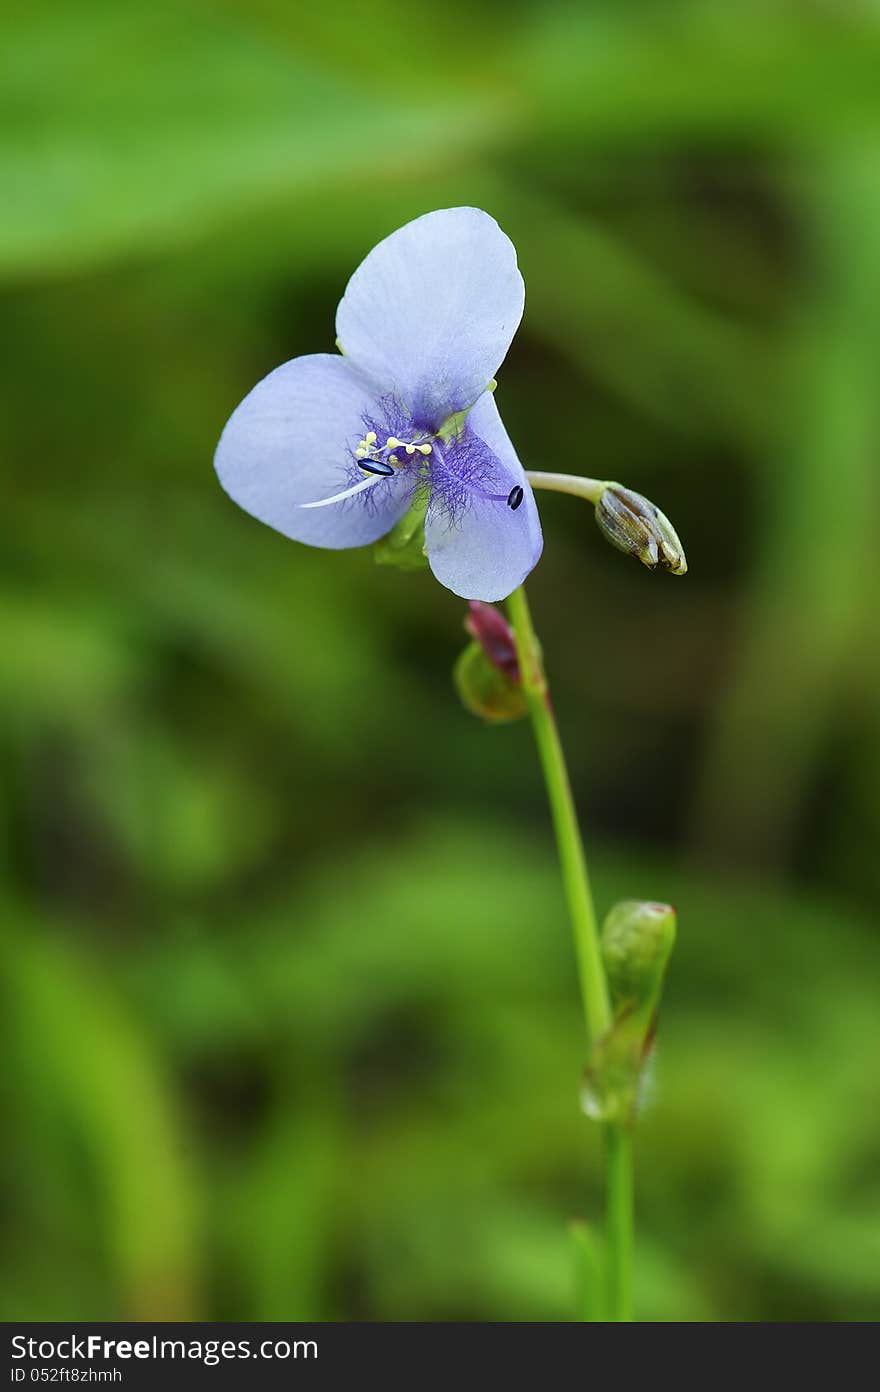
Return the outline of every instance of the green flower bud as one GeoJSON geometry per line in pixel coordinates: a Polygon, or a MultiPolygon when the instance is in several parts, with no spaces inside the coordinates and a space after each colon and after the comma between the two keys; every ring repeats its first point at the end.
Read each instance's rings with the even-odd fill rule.
{"type": "Polygon", "coordinates": [[[625,1015],[615,1020],[613,1027],[594,1045],[585,1073],[581,1093],[581,1105],[584,1112],[591,1120],[627,1125],[633,1121],[638,1110],[641,1095],[645,1061],[638,1033],[631,1028],[631,1018],[625,1015]]]}
{"type": "Polygon", "coordinates": [[[619,902],[606,916],[601,935],[602,954],[615,1011],[627,1007],[638,1010],[646,1006],[653,1010],[658,1002],[667,963],[675,942],[676,926],[675,910],[667,904],[634,900],[619,902]]]}
{"type": "Polygon", "coordinates": [[[610,483],[603,490],[596,505],[595,513],[598,526],[607,540],[618,549],[638,559],[651,570],[662,569],[676,575],[684,575],[688,569],[682,545],[672,525],[662,512],[645,497],[616,483],[610,483]]]}
{"type": "Polygon", "coordinates": [[[462,702],[469,711],[492,724],[508,723],[520,719],[528,713],[526,701],[521,687],[489,659],[480,643],[476,640],[467,646],[456,661],[453,671],[454,682],[462,702]]]}
{"type": "Polygon", "coordinates": [[[657,1012],[666,969],[676,936],[676,916],[673,907],[664,904],[632,900],[618,903],[605,918],[601,938],[602,953],[614,1011],[614,1023],[594,1047],[586,1071],[582,1095],[583,1110],[593,1119],[629,1125],[636,1115],[643,1090],[646,1068],[655,1037],[657,1012]]]}
{"type": "Polygon", "coordinates": [[[471,712],[491,723],[504,723],[516,720],[527,714],[527,704],[523,692],[514,630],[502,612],[492,604],[480,601],[470,601],[464,627],[475,640],[461,654],[454,667],[454,680],[462,701],[471,712]]]}

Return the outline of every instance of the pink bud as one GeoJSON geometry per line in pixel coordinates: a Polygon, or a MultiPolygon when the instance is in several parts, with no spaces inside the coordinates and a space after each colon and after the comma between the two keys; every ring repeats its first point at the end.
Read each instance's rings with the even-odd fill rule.
{"type": "Polygon", "coordinates": [[[479,644],[489,661],[513,683],[519,685],[521,680],[514,631],[500,610],[489,603],[475,600],[469,602],[469,611],[464,627],[479,644]]]}

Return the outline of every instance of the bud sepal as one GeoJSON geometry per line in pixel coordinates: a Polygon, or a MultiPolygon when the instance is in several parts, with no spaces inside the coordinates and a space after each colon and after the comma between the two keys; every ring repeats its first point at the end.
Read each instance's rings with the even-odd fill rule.
{"type": "Polygon", "coordinates": [[[616,483],[609,483],[601,493],[595,508],[596,521],[602,534],[613,546],[640,561],[651,570],[664,570],[675,575],[684,575],[688,570],[683,546],[667,517],[648,498],[616,483]]]}
{"type": "Polygon", "coordinates": [[[614,1016],[612,1026],[595,1044],[586,1068],[581,1098],[583,1110],[591,1119],[625,1125],[633,1124],[643,1100],[648,1065],[655,1039],[658,1009],[666,970],[676,935],[676,913],[671,906],[653,902],[630,900],[617,904],[606,917],[601,934],[601,948],[614,1016]]]}
{"type": "Polygon", "coordinates": [[[474,638],[457,659],[453,673],[456,688],[466,708],[490,724],[508,723],[524,717],[529,711],[523,690],[514,631],[501,611],[491,604],[480,601],[470,601],[464,627],[474,638]]]}

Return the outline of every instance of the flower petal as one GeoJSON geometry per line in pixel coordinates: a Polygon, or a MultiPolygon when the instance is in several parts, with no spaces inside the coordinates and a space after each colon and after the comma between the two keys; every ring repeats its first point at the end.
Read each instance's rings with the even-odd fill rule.
{"type": "Polygon", "coordinates": [[[294,540],[335,550],[367,544],[384,535],[407,510],[413,482],[402,474],[380,479],[369,490],[326,507],[310,508],[301,506],[335,495],[353,483],[354,448],[378,409],[376,389],[352,364],[336,354],[298,357],[274,370],[256,386],[231,415],[215,453],[215,466],[222,486],[245,511],[294,540]]]}
{"type": "Polygon", "coordinates": [[[493,379],[506,354],[524,311],[524,287],[513,245],[491,216],[475,208],[459,207],[429,213],[405,225],[374,247],[351,278],[337,312],[336,326],[340,346],[349,359],[405,402],[418,425],[435,430],[453,413],[470,407],[493,379]]]}
{"type": "Polygon", "coordinates": [[[467,506],[460,512],[431,506],[426,521],[426,548],[430,566],[437,580],[462,598],[495,601],[505,598],[520,585],[539,560],[543,545],[541,527],[533,492],[506,432],[491,393],[485,393],[467,416],[467,426],[486,449],[487,469],[478,488],[472,488],[467,506]],[[522,502],[514,511],[506,501],[511,489],[517,485],[523,489],[522,502]]]}

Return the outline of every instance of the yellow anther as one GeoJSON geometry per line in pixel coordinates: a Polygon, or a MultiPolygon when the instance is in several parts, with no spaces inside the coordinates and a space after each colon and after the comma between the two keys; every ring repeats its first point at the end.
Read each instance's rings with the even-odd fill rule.
{"type": "Polygon", "coordinates": [[[362,459],[366,457],[368,450],[361,444],[355,451],[355,458],[362,459]]]}
{"type": "Polygon", "coordinates": [[[391,454],[389,458],[388,462],[393,465],[398,465],[398,458],[395,454],[391,454]]]}
{"type": "Polygon", "coordinates": [[[406,454],[410,455],[414,454],[415,450],[415,446],[411,444],[406,444],[405,449],[406,447],[406,454]]]}
{"type": "Polygon", "coordinates": [[[395,437],[389,436],[386,441],[386,448],[393,449],[399,446],[402,442],[395,437]]]}
{"type": "Polygon", "coordinates": [[[424,456],[429,456],[432,452],[432,447],[430,443],[427,443],[417,446],[419,452],[424,456]]]}
{"type": "Polygon", "coordinates": [[[370,445],[374,444],[377,440],[377,434],[373,431],[369,431],[365,437],[365,444],[370,445]]]}

